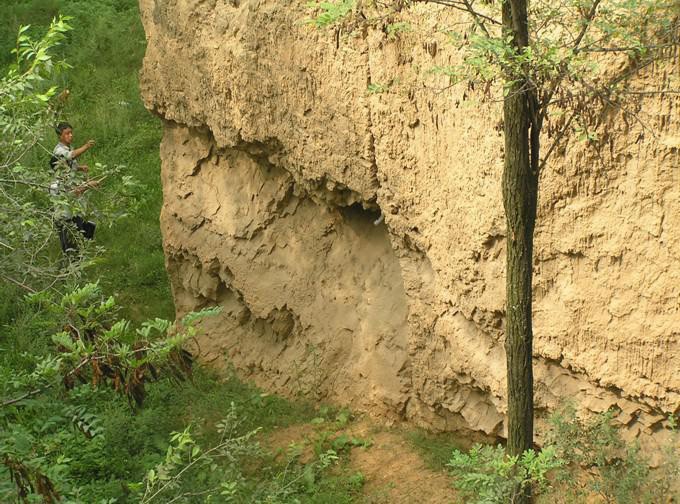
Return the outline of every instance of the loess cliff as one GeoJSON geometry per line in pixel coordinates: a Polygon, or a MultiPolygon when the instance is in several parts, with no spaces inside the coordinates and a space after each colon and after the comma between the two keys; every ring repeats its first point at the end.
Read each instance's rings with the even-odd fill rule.
{"type": "MultiPolygon", "coordinates": [[[[393,37],[380,27],[316,30],[303,22],[309,15],[303,3],[271,0],[140,0],[148,42],[141,83],[145,104],[163,119],[165,131],[161,149],[164,202],[161,218],[167,262],[178,314],[209,305],[223,305],[222,314],[208,321],[199,345],[203,359],[231,365],[241,374],[271,391],[325,398],[395,420],[403,419],[436,429],[473,429],[492,436],[504,436],[505,391],[504,313],[505,225],[500,186],[503,150],[500,103],[464,84],[454,86],[430,69],[457,61],[459,57],[442,32],[452,13],[425,5],[393,15],[415,28],[393,37]]],[[[574,140],[562,147],[542,175],[535,245],[534,310],[536,405],[541,414],[571,399],[584,411],[600,412],[613,408],[629,434],[657,442],[664,440],[667,414],[680,408],[680,95],[641,97],[634,121],[606,108],[593,120],[600,139],[594,147],[574,140]]],[[[680,72],[677,53],[665,63],[646,70],[638,79],[648,82],[672,79],[680,72]]]]}

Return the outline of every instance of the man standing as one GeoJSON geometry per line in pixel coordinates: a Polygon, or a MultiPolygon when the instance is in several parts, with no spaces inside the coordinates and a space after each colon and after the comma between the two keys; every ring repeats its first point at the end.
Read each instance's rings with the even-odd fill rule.
{"type": "Polygon", "coordinates": [[[56,163],[61,160],[65,161],[69,168],[75,171],[80,170],[85,172],[89,171],[87,165],[79,165],[77,158],[96,144],[94,140],[89,140],[82,147],[73,150],[71,146],[73,139],[73,128],[69,123],[61,122],[55,128],[57,135],[59,139],[59,143],[55,146],[50,164],[55,168],[56,163]]]}
{"type": "Polygon", "coordinates": [[[88,166],[79,164],[77,158],[96,144],[93,139],[76,149],[71,148],[73,137],[73,128],[69,123],[61,122],[55,128],[60,142],[54,148],[50,164],[57,174],[50,186],[50,194],[55,199],[56,207],[56,226],[59,234],[61,246],[64,253],[77,250],[77,245],[74,232],[78,231],[87,239],[92,239],[95,231],[95,223],[84,220],[80,215],[73,216],[68,204],[63,197],[71,193],[78,197],[88,189],[96,186],[96,182],[90,180],[78,185],[76,176],[78,171],[88,173],[88,166]]]}

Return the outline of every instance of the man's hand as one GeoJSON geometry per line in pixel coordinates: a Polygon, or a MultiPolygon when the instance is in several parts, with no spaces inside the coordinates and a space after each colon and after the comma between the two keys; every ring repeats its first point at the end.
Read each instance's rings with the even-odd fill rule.
{"type": "Polygon", "coordinates": [[[77,157],[81,155],[95,145],[95,141],[91,139],[84,144],[80,147],[76,149],[72,152],[73,157],[77,157]]]}

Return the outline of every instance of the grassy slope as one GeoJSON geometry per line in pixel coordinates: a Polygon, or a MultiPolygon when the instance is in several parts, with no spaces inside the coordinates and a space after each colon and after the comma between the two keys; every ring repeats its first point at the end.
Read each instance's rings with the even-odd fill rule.
{"type": "MultiPolygon", "coordinates": [[[[145,40],[136,0],[33,0],[17,2],[3,9],[4,22],[0,28],[0,67],[8,63],[15,33],[20,24],[31,24],[38,33],[58,13],[70,16],[74,28],[61,52],[73,68],[59,78],[59,87],[70,89],[71,95],[59,118],[73,124],[75,131],[75,144],[80,145],[90,138],[97,140],[97,146],[82,157],[86,164],[126,165],[125,173],[131,175],[145,186],[141,192],[142,205],[137,214],[117,222],[112,228],[98,227],[97,242],[108,250],[90,277],[100,281],[106,292],[115,294],[124,307],[124,314],[136,320],[152,317],[173,318],[174,314],[168,281],[165,273],[158,219],[162,196],[159,180],[160,164],[158,152],[161,135],[160,121],[145,110],[140,99],[137,76],[145,48],[145,40]]],[[[57,139],[52,132],[46,132],[42,144],[51,149],[57,139]]],[[[39,153],[32,161],[39,166],[46,163],[39,153]]]]}
{"type": "Polygon", "coordinates": [[[115,293],[123,306],[127,306],[132,319],[156,316],[170,318],[174,316],[168,281],[165,274],[158,217],[162,199],[159,177],[160,163],[158,151],[161,137],[160,121],[145,110],[139,96],[137,76],[145,48],[145,40],[135,0],[65,2],[64,13],[74,16],[73,24],[76,28],[65,55],[70,61],[77,62],[64,83],[72,92],[70,106],[66,111],[67,119],[80,129],[79,139],[95,138],[99,145],[88,154],[90,163],[121,164],[128,166],[129,172],[145,186],[142,205],[137,215],[119,222],[109,229],[101,228],[97,239],[109,250],[96,273],[106,291],[115,293]]]}

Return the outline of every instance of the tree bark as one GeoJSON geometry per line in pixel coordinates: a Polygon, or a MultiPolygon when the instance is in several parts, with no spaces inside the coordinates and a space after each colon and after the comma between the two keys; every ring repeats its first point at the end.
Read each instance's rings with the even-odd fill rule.
{"type": "MultiPolygon", "coordinates": [[[[533,238],[536,216],[538,188],[538,164],[532,161],[538,158],[538,136],[541,127],[532,127],[532,101],[534,93],[519,76],[508,75],[507,79],[512,83],[506,91],[504,102],[504,120],[505,154],[502,187],[507,229],[506,282],[506,342],[508,409],[508,454],[519,455],[533,446],[532,300],[532,278],[533,238]]],[[[527,0],[506,0],[503,5],[503,28],[505,33],[512,36],[514,49],[519,51],[528,44],[527,15],[527,0]]]]}

